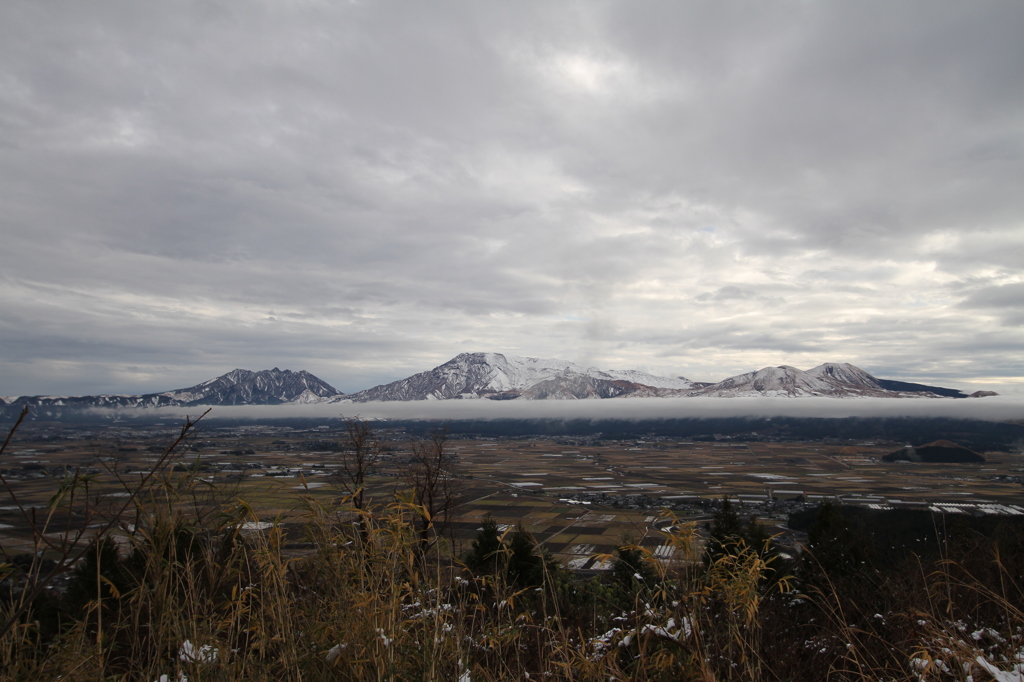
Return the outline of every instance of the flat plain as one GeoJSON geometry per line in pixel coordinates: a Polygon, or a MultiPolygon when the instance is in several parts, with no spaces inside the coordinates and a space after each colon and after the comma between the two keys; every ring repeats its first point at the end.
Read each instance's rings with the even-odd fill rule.
{"type": "MultiPolygon", "coordinates": [[[[488,514],[503,530],[521,524],[560,561],[575,569],[600,570],[609,566],[602,558],[627,540],[655,549],[663,541],[658,529],[674,518],[705,525],[718,501],[727,496],[787,541],[797,540],[785,525],[789,512],[826,500],[877,508],[926,507],[949,513],[1024,515],[1024,454],[989,452],[984,464],[937,464],[883,463],[880,458],[903,444],[880,442],[787,442],[685,441],[663,438],[624,440],[522,437],[494,438],[450,437],[447,442],[457,499],[447,531],[457,553],[465,551],[488,514]]],[[[194,472],[190,501],[214,509],[235,506],[244,499],[259,520],[298,529],[306,498],[328,503],[341,501],[345,493],[335,476],[343,453],[341,425],[300,428],[268,425],[218,426],[216,421],[202,424],[192,440],[167,463],[170,477],[194,472]]],[[[8,488],[0,502],[0,545],[10,555],[32,550],[31,515],[38,517],[66,473],[77,471],[91,475],[89,494],[103,506],[116,509],[130,487],[156,462],[176,431],[176,426],[76,426],[34,423],[19,431],[0,464],[8,488]]],[[[413,438],[382,423],[376,428],[385,448],[367,483],[372,505],[380,509],[394,501],[409,473],[413,438]]],[[[50,531],[63,527],[67,517],[53,517],[50,531]]]]}

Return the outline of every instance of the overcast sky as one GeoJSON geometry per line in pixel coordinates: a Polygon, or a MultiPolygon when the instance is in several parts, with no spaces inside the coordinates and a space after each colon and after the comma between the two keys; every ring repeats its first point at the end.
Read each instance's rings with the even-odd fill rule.
{"type": "Polygon", "coordinates": [[[1024,386],[1024,4],[1017,1],[681,2],[49,2],[5,0],[0,15],[0,395],[155,391],[187,386],[239,367],[307,369],[347,393],[428,369],[462,352],[480,350],[569,360],[606,369],[638,368],[707,381],[770,365],[848,361],[885,378],[1012,392],[1024,386]]]}

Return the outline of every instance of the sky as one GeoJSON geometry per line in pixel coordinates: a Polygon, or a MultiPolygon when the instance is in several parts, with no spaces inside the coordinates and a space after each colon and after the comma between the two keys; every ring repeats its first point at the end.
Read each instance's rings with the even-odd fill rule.
{"type": "Polygon", "coordinates": [[[189,386],[237,368],[307,370],[349,393],[429,369],[462,352],[483,351],[563,359],[604,369],[638,369],[707,382],[766,366],[850,362],[880,377],[1007,393],[1024,391],[1024,7],[1017,1],[710,2],[340,2],[140,2],[6,0],[0,14],[0,395],[138,393],[189,386]]]}

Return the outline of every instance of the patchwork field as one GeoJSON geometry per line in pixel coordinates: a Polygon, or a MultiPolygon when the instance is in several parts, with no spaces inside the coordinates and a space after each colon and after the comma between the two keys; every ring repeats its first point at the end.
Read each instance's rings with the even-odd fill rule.
{"type": "MultiPolygon", "coordinates": [[[[627,539],[654,548],[662,543],[657,528],[666,509],[684,520],[707,521],[717,500],[728,495],[782,534],[788,512],[827,499],[876,507],[925,506],[950,512],[1022,514],[1024,455],[986,452],[986,464],[887,464],[880,459],[902,443],[842,443],[691,442],[660,439],[620,441],[524,438],[493,439],[461,438],[447,441],[459,500],[448,531],[458,552],[464,551],[488,514],[504,528],[522,524],[560,560],[576,569],[603,569],[602,557],[627,539]]],[[[213,422],[203,425],[187,449],[172,459],[171,468],[196,468],[200,476],[189,499],[213,510],[247,501],[261,520],[293,524],[302,514],[304,497],[329,503],[345,494],[334,476],[341,458],[339,428],[322,426],[305,430],[281,426],[219,427],[213,422]]],[[[93,475],[89,493],[110,510],[123,505],[125,490],[157,460],[176,428],[78,427],[35,423],[17,435],[0,463],[0,471],[17,498],[0,499],[0,545],[9,555],[31,550],[29,521],[34,506],[38,515],[65,473],[77,470],[93,475]]],[[[379,428],[386,448],[367,485],[373,505],[390,504],[408,476],[412,443],[407,433],[379,428]]],[[[80,520],[53,517],[48,531],[80,520]]]]}

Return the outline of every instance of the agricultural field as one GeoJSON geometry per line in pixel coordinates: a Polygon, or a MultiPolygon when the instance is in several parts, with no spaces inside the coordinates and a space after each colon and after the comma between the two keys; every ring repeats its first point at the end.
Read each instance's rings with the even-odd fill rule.
{"type": "MultiPolygon", "coordinates": [[[[861,443],[693,442],[664,439],[617,441],[582,439],[458,437],[446,441],[457,498],[447,529],[456,552],[465,551],[488,514],[504,529],[521,524],[561,562],[576,570],[599,571],[610,565],[604,557],[625,541],[641,543],[655,551],[662,541],[657,529],[671,522],[668,513],[703,528],[718,501],[727,496],[791,543],[797,540],[785,525],[789,512],[826,500],[877,508],[926,507],[951,513],[1024,514],[1024,456],[985,452],[986,464],[884,464],[880,458],[902,444],[869,442],[861,443]]],[[[165,464],[172,476],[194,470],[196,478],[188,499],[211,510],[248,503],[256,520],[298,527],[306,499],[331,504],[346,494],[336,475],[342,455],[340,425],[302,429],[285,426],[221,426],[209,421],[165,464]]],[[[0,504],[0,544],[9,555],[31,550],[32,531],[21,508],[39,516],[66,471],[91,475],[90,492],[101,509],[117,510],[133,484],[157,463],[176,431],[175,426],[95,427],[37,423],[26,426],[9,445],[0,468],[8,487],[0,504]]],[[[385,447],[366,484],[371,504],[379,508],[392,503],[408,479],[413,442],[407,433],[383,425],[376,430],[385,447]]],[[[76,520],[53,517],[48,528],[54,531],[76,520]]]]}

